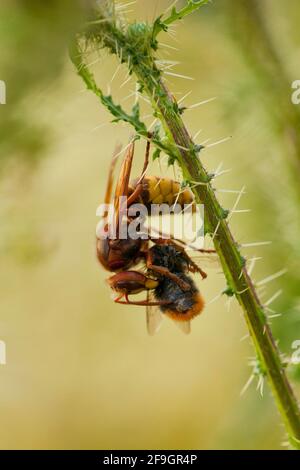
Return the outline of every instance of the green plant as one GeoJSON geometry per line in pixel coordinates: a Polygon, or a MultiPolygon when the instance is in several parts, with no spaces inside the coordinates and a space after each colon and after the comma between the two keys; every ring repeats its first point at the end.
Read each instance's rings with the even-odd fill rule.
{"type": "Polygon", "coordinates": [[[152,141],[156,149],[155,154],[156,159],[162,151],[168,155],[170,164],[176,163],[181,169],[184,183],[193,189],[197,201],[205,203],[205,233],[213,239],[215,248],[220,258],[227,283],[227,287],[223,294],[230,296],[235,296],[243,309],[246,321],[256,349],[257,359],[255,366],[255,374],[261,378],[267,376],[286,427],[291,444],[296,448],[300,448],[300,415],[297,401],[293,393],[285,372],[285,365],[272,335],[264,308],[259,299],[252,281],[247,271],[246,261],[240,253],[240,249],[231,232],[228,222],[229,211],[222,208],[217,199],[211,183],[214,176],[208,173],[201,162],[200,153],[203,147],[195,144],[189,134],[182,119],[184,109],[180,107],[166,86],[163,80],[163,73],[156,63],[156,55],[159,45],[157,37],[161,31],[167,31],[171,24],[206,4],[208,0],[193,1],[188,0],[185,6],[178,10],[173,7],[169,16],[159,16],[153,24],[141,23],[126,24],[117,13],[113,1],[103,1],[92,11],[90,20],[73,42],[70,49],[71,58],[87,87],[99,97],[102,103],[112,114],[115,122],[122,121],[129,123],[140,137],[148,139],[147,126],[141,121],[138,101],[129,114],[115,103],[110,95],[106,96],[98,86],[89,68],[84,61],[84,49],[104,47],[122,63],[127,64],[129,73],[135,75],[139,89],[139,93],[147,95],[151,102],[154,116],[160,121],[161,125],[156,127],[152,141]]]}
{"type": "MultiPolygon", "coordinates": [[[[289,66],[289,54],[293,57],[293,34],[288,35],[289,42],[278,41],[277,28],[282,21],[288,23],[292,31],[294,14],[292,6],[282,18],[282,10],[270,9],[269,3],[256,0],[224,0],[215,4],[215,14],[210,16],[210,20],[214,25],[218,16],[222,20],[220,26],[223,35],[231,42],[236,54],[241,60],[241,69],[233,86],[234,92],[224,105],[225,116],[234,120],[236,125],[241,115],[256,116],[260,127],[268,136],[268,142],[264,151],[264,159],[257,151],[253,166],[256,180],[262,187],[257,199],[265,198],[271,209],[261,214],[256,212],[256,221],[266,227],[270,226],[272,233],[277,232],[282,259],[289,257],[293,252],[293,259],[298,260],[300,256],[299,238],[300,226],[299,198],[300,142],[300,108],[291,101],[291,85],[295,77],[289,66]],[[269,178],[269,171],[266,166],[274,154],[279,170],[269,178]],[[279,199],[273,196],[275,192],[282,195],[279,199]],[[275,17],[269,17],[272,10],[275,17]],[[266,217],[272,222],[268,225],[266,217]]],[[[296,310],[300,278],[299,268],[296,261],[294,267],[290,265],[288,274],[281,283],[284,294],[278,304],[278,310],[286,313],[274,326],[282,348],[288,348],[294,337],[298,315],[296,310]]],[[[268,254],[276,261],[278,245],[275,241],[268,254]]],[[[265,235],[268,240],[270,235],[266,229],[265,235]]],[[[299,377],[300,370],[293,377],[299,377]]],[[[263,148],[258,141],[256,146],[263,148]]]]}

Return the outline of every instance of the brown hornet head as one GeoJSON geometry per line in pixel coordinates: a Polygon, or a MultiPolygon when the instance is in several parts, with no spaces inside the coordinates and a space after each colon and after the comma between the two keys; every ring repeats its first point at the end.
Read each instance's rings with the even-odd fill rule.
{"type": "Polygon", "coordinates": [[[130,239],[118,239],[112,240],[108,238],[104,239],[97,239],[97,256],[99,261],[106,270],[111,271],[117,271],[126,269],[137,261],[143,242],[141,239],[134,240],[129,238],[130,239]]]}

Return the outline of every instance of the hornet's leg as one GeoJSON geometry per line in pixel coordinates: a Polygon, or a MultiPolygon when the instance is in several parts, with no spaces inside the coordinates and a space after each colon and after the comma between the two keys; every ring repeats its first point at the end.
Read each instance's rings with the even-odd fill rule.
{"type": "Polygon", "coordinates": [[[165,301],[149,301],[148,299],[141,301],[130,301],[128,297],[128,294],[122,294],[121,296],[116,299],[114,299],[114,302],[121,304],[127,305],[146,306],[153,306],[168,305],[172,303],[173,302],[165,301]],[[126,301],[122,301],[121,298],[123,298],[125,296],[126,301]]]}
{"type": "MultiPolygon", "coordinates": [[[[130,207],[131,204],[135,203],[138,199],[142,191],[142,185],[145,174],[149,164],[150,148],[150,140],[148,140],[146,146],[146,150],[144,163],[143,167],[142,172],[136,184],[136,186],[133,192],[128,198],[127,203],[127,207],[130,207]]],[[[152,134],[150,132],[147,137],[151,138],[152,134]]]]}

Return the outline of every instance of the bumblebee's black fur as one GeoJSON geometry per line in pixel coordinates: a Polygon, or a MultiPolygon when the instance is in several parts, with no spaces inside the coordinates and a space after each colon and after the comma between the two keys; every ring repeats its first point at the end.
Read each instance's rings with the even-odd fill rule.
{"type": "Polygon", "coordinates": [[[153,257],[152,260],[153,264],[168,268],[173,273],[191,286],[190,291],[184,291],[179,287],[177,283],[165,276],[161,275],[159,284],[155,290],[154,295],[157,300],[166,300],[172,302],[171,304],[163,305],[160,307],[163,312],[168,309],[182,313],[186,312],[194,306],[195,302],[195,295],[199,292],[192,278],[186,274],[188,267],[188,263],[181,252],[171,245],[156,245],[151,248],[153,257]]]}
{"type": "Polygon", "coordinates": [[[173,273],[185,273],[188,269],[188,262],[184,257],[181,251],[177,250],[175,246],[171,245],[154,245],[151,249],[152,259],[152,263],[155,265],[162,266],[167,268],[173,273]]]}
{"type": "Polygon", "coordinates": [[[155,290],[154,294],[157,300],[166,300],[172,302],[171,304],[167,305],[161,305],[161,310],[164,311],[168,309],[182,313],[186,312],[192,308],[195,302],[194,297],[198,290],[196,286],[190,276],[188,276],[183,273],[175,273],[177,272],[173,273],[182,279],[187,283],[190,284],[191,288],[189,291],[183,291],[175,282],[170,279],[166,277],[160,282],[158,286],[155,290]]]}

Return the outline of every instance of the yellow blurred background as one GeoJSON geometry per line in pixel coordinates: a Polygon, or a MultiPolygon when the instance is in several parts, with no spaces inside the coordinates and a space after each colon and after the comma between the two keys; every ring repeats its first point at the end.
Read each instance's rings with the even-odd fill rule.
{"type": "MultiPolygon", "coordinates": [[[[116,142],[127,143],[132,133],[129,127],[109,123],[111,118],[93,94],[87,92],[67,56],[66,38],[82,18],[82,1],[77,11],[68,1],[53,2],[51,13],[34,1],[4,1],[0,11],[1,41],[0,78],[7,83],[7,105],[1,105],[0,179],[0,288],[1,296],[0,339],[6,342],[8,364],[0,366],[0,449],[251,449],[282,448],[285,434],[267,384],[262,398],[256,388],[256,379],[243,396],[239,394],[252,372],[248,364],[254,355],[241,310],[235,301],[223,296],[207,306],[202,316],[193,321],[191,335],[186,337],[166,318],[158,335],[147,337],[143,308],[115,305],[105,281],[107,276],[95,259],[96,209],[103,197],[110,160],[116,142]]],[[[270,284],[262,294],[264,302],[280,288],[284,292],[271,307],[284,315],[271,321],[283,352],[290,355],[292,341],[300,339],[299,316],[299,195],[295,178],[298,154],[288,147],[281,120],[283,100],[290,111],[291,81],[299,79],[300,13],[297,0],[289,0],[288,7],[278,0],[261,2],[261,13],[269,37],[285,71],[288,86],[270,82],[253,49],[257,50],[255,24],[249,16],[240,17],[239,32],[233,20],[239,0],[216,1],[174,28],[177,36],[162,35],[162,42],[178,50],[161,46],[160,57],[180,62],[172,72],[194,77],[188,80],[168,75],[168,84],[178,99],[191,92],[184,102],[186,106],[215,97],[214,101],[185,112],[184,119],[192,135],[202,129],[196,142],[215,142],[228,136],[233,139],[200,153],[205,165],[212,172],[223,161],[223,169],[232,169],[215,181],[217,189],[238,190],[247,185],[238,209],[253,209],[250,213],[234,214],[231,220],[232,229],[240,244],[270,240],[272,245],[243,249],[245,257],[262,257],[252,273],[257,281],[283,268],[289,268],[285,277],[270,284]],[[255,34],[243,44],[240,34],[249,29],[255,34]]],[[[151,21],[172,2],[139,0],[129,8],[128,18],[151,21]]],[[[110,85],[113,96],[125,106],[133,105],[134,96],[125,99],[136,87],[133,79],[124,85],[127,70],[121,67],[110,85]]],[[[104,91],[115,73],[117,62],[103,50],[92,67],[104,91]]],[[[207,281],[197,281],[208,304],[226,287],[223,275],[217,270],[209,269],[207,281]]],[[[223,206],[230,209],[234,204],[237,194],[219,192],[223,206]]],[[[136,149],[135,175],[141,167],[145,143],[139,142],[136,149]]],[[[150,172],[160,174],[159,166],[153,162],[150,172]]],[[[146,103],[142,114],[152,113],[146,103]]],[[[154,117],[144,118],[149,126],[154,117]]]]}

